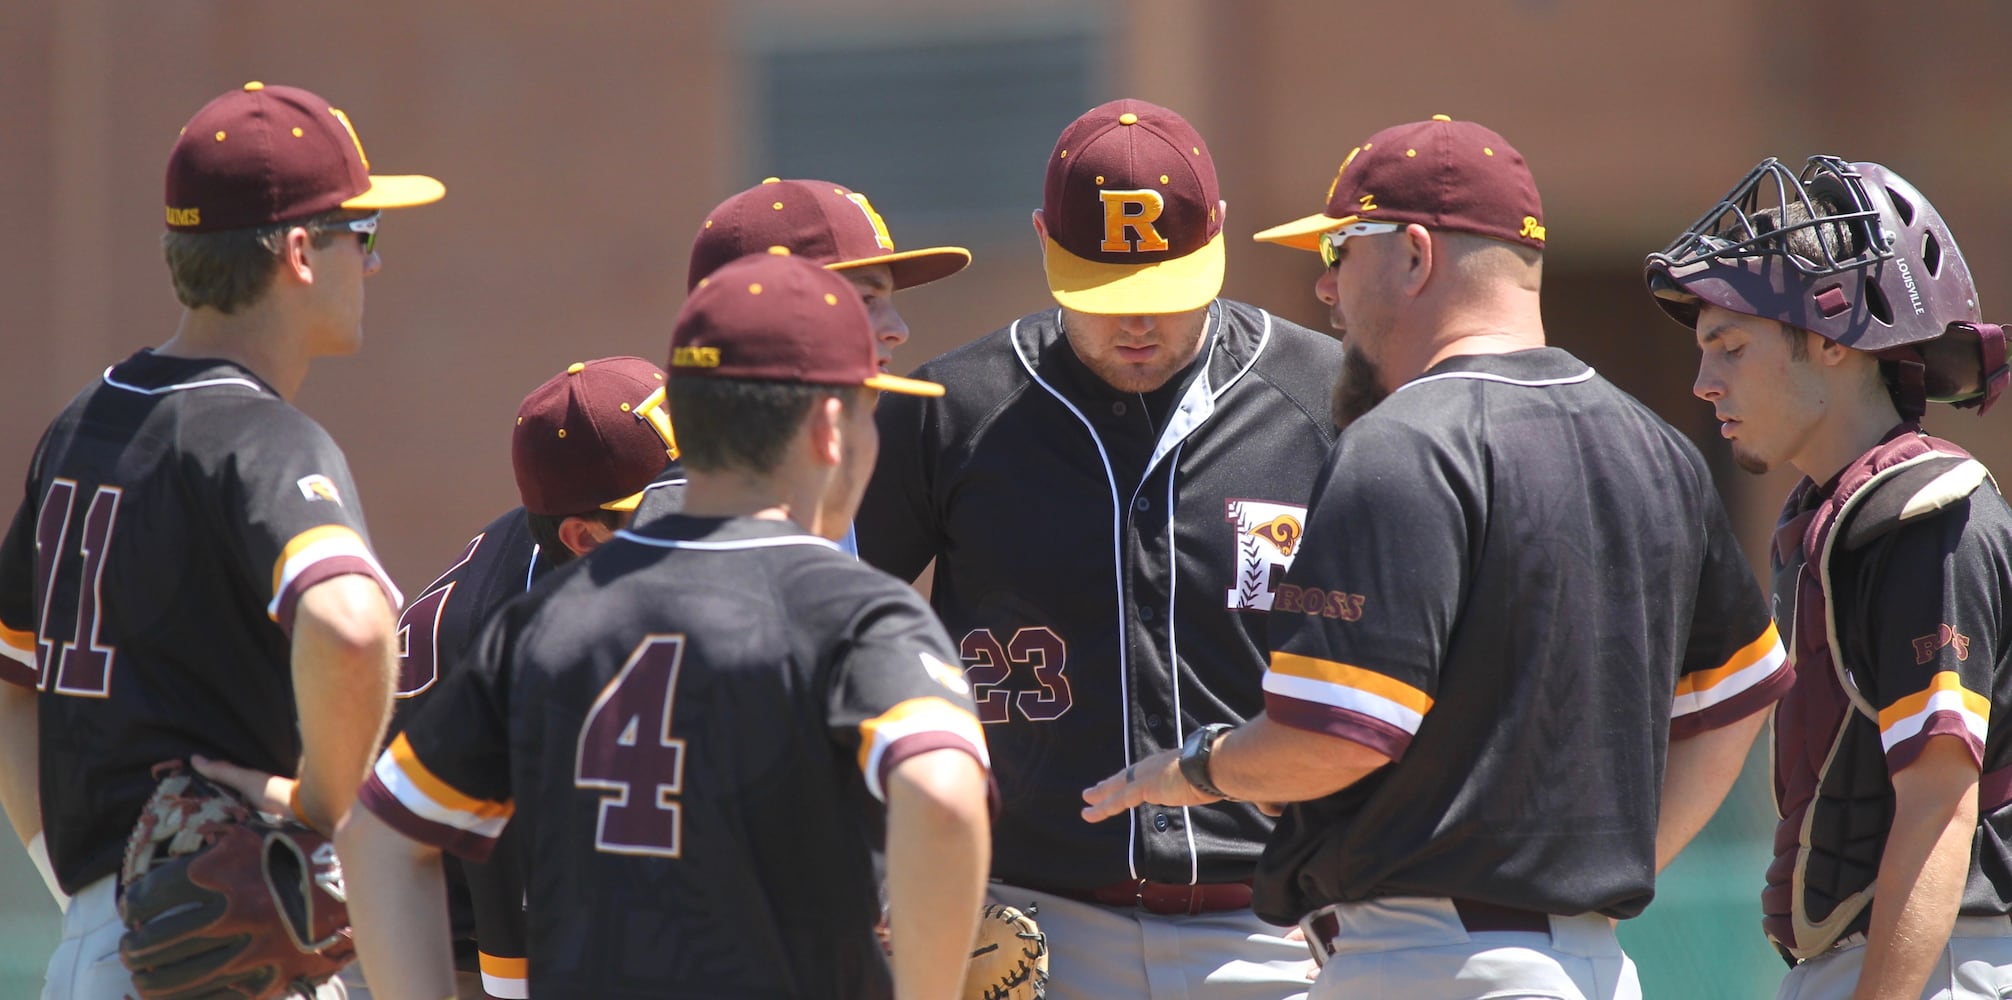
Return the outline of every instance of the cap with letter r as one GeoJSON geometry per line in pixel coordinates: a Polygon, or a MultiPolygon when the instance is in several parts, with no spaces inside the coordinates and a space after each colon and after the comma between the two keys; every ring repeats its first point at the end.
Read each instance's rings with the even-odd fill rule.
{"type": "Polygon", "coordinates": [[[186,123],[169,156],[165,181],[167,229],[196,233],[284,223],[342,209],[369,211],[416,206],[440,200],[445,185],[425,175],[373,175],[362,143],[346,113],[307,90],[252,81],[209,102],[186,123]]]}
{"type": "Polygon", "coordinates": [[[1177,112],[1144,101],[1121,98],[1089,110],[1064,129],[1048,159],[1042,211],[1046,276],[1053,297],[1064,307],[1091,314],[1136,315],[1184,312],[1204,307],[1220,293],[1224,274],[1221,201],[1215,167],[1204,140],[1177,112]]]}

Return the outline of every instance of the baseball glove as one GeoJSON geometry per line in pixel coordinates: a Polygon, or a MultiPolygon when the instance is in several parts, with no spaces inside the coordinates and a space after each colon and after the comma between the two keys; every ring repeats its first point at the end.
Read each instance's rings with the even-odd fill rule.
{"type": "Polygon", "coordinates": [[[1048,951],[1044,935],[1033,918],[1036,909],[1032,904],[1025,910],[1005,905],[989,904],[984,907],[967,971],[963,996],[967,1000],[1038,1000],[1045,997],[1048,975],[1048,951]]]}
{"type": "Polygon", "coordinates": [[[211,997],[256,1000],[310,994],[354,957],[340,865],[328,840],[303,825],[253,811],[233,792],[171,761],[153,769],[158,785],[129,840],[122,867],[120,914],[126,929],[119,950],[142,1000],[192,1000],[211,997]]]}

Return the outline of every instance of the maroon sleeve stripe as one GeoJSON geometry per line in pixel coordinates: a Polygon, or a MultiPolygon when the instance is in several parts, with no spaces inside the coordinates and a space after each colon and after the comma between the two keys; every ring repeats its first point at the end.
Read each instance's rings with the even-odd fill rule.
{"type": "Polygon", "coordinates": [[[1770,706],[1784,696],[1792,686],[1795,678],[1793,667],[1786,661],[1765,679],[1732,697],[1701,710],[1672,718],[1670,729],[1670,740],[1681,740],[1732,724],[1770,706]]]}
{"type": "Polygon", "coordinates": [[[1931,736],[1943,735],[1959,737],[1969,749],[1973,761],[1981,770],[1984,748],[1959,713],[1952,711],[1937,711],[1930,716],[1919,732],[1895,744],[1886,754],[1889,773],[1897,773],[1913,763],[1919,756],[1931,736]]]}
{"type": "Polygon", "coordinates": [[[1383,754],[1394,762],[1402,759],[1412,739],[1411,734],[1380,719],[1344,709],[1275,694],[1266,693],[1266,713],[1269,718],[1290,728],[1320,733],[1350,740],[1383,754]]]}
{"type": "Polygon", "coordinates": [[[470,861],[481,862],[488,859],[495,846],[496,840],[420,817],[407,808],[373,772],[358,791],[358,803],[399,833],[417,842],[438,848],[470,861]]]}
{"type": "Polygon", "coordinates": [[[983,754],[967,740],[955,733],[938,730],[929,730],[908,735],[893,741],[883,752],[879,763],[878,786],[885,789],[887,778],[900,763],[923,753],[943,749],[953,749],[971,756],[986,772],[990,781],[990,772],[983,754]]]}
{"type": "Polygon", "coordinates": [[[378,567],[360,556],[338,555],[317,562],[294,577],[279,596],[275,619],[286,634],[291,635],[298,603],[301,596],[314,586],[333,578],[345,575],[364,575],[374,580],[384,592],[387,600],[396,610],[399,597],[389,586],[378,567]]]}

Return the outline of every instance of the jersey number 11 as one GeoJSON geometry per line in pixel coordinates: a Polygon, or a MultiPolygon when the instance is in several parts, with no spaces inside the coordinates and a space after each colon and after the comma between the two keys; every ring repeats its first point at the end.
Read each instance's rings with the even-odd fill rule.
{"type": "Polygon", "coordinates": [[[70,523],[78,484],[71,479],[54,478],[39,510],[36,540],[38,594],[39,598],[37,663],[42,686],[58,694],[100,698],[109,697],[115,648],[100,641],[101,614],[100,583],[122,493],[119,487],[101,486],[94,493],[84,517],[78,545],[78,593],[71,622],[65,623],[52,619],[53,599],[61,567],[69,557],[70,523]]]}

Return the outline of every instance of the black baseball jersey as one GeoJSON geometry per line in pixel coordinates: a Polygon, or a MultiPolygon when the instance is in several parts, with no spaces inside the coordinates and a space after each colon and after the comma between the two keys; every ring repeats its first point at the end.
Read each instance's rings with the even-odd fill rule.
{"type": "Polygon", "coordinates": [[[32,458],[24,496],[0,553],[0,678],[40,690],[40,803],[51,859],[63,890],[73,893],[118,869],[128,836],[155,784],[149,769],[158,762],[200,754],[281,775],[294,774],[301,751],[295,723],[289,635],[299,595],[334,576],[363,573],[378,582],[395,608],[401,599],[371,551],[358,497],[342,454],[324,430],[249,371],[224,361],[167,357],[143,351],[114,366],[72,401],[44,434],[32,458]]]}
{"type": "Polygon", "coordinates": [[[1978,821],[1961,910],[1966,916],[2012,913],[2012,845],[2006,842],[2012,807],[2012,675],[2009,671],[2007,585],[2012,582],[2012,514],[1982,465],[1957,448],[1905,423],[1820,486],[1806,478],[1791,496],[1775,535],[1776,604],[1789,637],[1796,682],[1775,710],[1773,757],[1779,822],[1762,900],[1765,932],[1786,954],[1806,958],[1824,952],[1838,938],[1869,929],[1876,880],[1897,814],[1892,775],[1912,764],[1932,736],[1961,739],[1979,770],[1978,821]]]}
{"type": "MultiPolygon", "coordinates": [[[[526,511],[519,506],[495,519],[471,540],[450,566],[407,606],[399,621],[400,676],[389,737],[394,739],[462,660],[480,625],[499,607],[525,592],[552,567],[529,531],[526,511]]],[[[486,997],[499,998],[527,997],[522,862],[516,835],[503,836],[487,861],[471,862],[451,856],[444,860],[450,918],[457,947],[457,967],[469,968],[465,942],[473,940],[478,948],[472,963],[481,976],[486,997]]]]}
{"type": "MultiPolygon", "coordinates": [[[[1911,764],[1930,735],[1949,734],[1964,740],[1984,775],[1979,794],[1979,823],[1961,913],[1974,915],[2012,913],[2012,738],[2012,564],[2012,512],[1999,492],[1988,483],[1934,519],[1905,527],[1865,550],[1840,553],[1833,562],[1833,583],[1841,585],[1839,636],[1846,668],[1877,715],[1878,748],[1890,772],[1911,764]]],[[[1841,742],[1871,738],[1869,721],[1853,711],[1841,742]]]]}
{"type": "MultiPolygon", "coordinates": [[[[408,605],[399,621],[400,679],[389,738],[401,731],[442,677],[451,673],[471,646],[478,628],[508,601],[530,590],[558,562],[542,553],[530,530],[526,509],[517,506],[494,520],[470,540],[451,565],[408,605]]],[[[523,876],[517,836],[506,831],[486,862],[475,863],[452,857],[445,860],[455,938],[479,942],[478,963],[486,992],[499,1000],[526,996],[523,876]]],[[[645,490],[645,502],[660,513],[681,510],[685,477],[681,466],[674,462],[645,490]]]]}
{"type": "Polygon", "coordinates": [[[507,825],[519,827],[528,856],[531,994],[537,997],[889,996],[892,982],[873,930],[880,911],[874,860],[884,837],[883,782],[890,769],[917,753],[953,747],[985,762],[984,740],[947,636],[914,592],[785,521],[671,516],[628,532],[557,572],[491,619],[462,670],[449,677],[379,760],[358,801],[405,834],[479,860],[507,825]]]}
{"type": "Polygon", "coordinates": [[[1446,896],[1554,913],[1635,916],[1653,896],[1655,835],[1667,740],[1742,719],[1778,698],[1792,678],[1765,603],[1701,457],[1687,439],[1564,350],[1448,358],[1402,388],[1344,431],[1313,498],[1305,545],[1274,602],[1267,712],[1276,723],[1346,738],[1386,753],[1393,762],[1333,796],[1289,807],[1260,865],[1254,908],[1268,920],[1288,923],[1325,904],[1399,895],[1446,896]]]}
{"type": "Polygon", "coordinates": [[[1296,551],[1315,472],[1333,437],[1328,401],[1341,354],[1337,341],[1239,303],[1219,299],[1211,308],[1203,353],[1185,373],[1145,396],[1115,391],[1083,365],[1063,336],[1059,310],[1037,313],[923,366],[916,375],[948,386],[943,398],[883,397],[878,412],[882,450],[857,522],[862,558],[908,580],[935,558],[932,602],[957,644],[992,749],[1004,806],[995,826],[993,875],[1010,883],[1045,889],[1088,889],[1136,878],[1181,884],[1249,879],[1271,823],[1249,804],[1134,809],[1129,823],[1087,824],[1080,818],[1081,790],[1148,754],[1177,745],[1199,724],[1241,721],[1261,711],[1266,619],[1280,578],[1296,551]]]}

